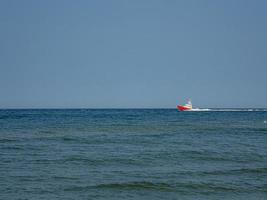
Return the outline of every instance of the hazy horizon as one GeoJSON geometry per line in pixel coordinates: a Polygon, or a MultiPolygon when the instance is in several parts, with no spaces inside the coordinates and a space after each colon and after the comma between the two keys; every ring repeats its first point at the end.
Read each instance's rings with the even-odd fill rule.
{"type": "Polygon", "coordinates": [[[54,1],[50,0],[44,1],[29,0],[25,1],[13,1],[1,0],[0,5],[0,92],[0,109],[33,108],[93,108],[175,108],[177,104],[184,104],[188,97],[192,99],[193,106],[199,108],[267,108],[267,93],[265,88],[267,84],[267,1],[260,0],[256,1],[239,0],[235,1],[214,1],[210,0],[196,1],[192,0],[182,1],[81,1],[54,1]]]}
{"type": "MultiPolygon", "coordinates": [[[[107,108],[103,107],[20,107],[0,108],[0,110],[136,110],[134,109],[139,110],[145,109],[144,110],[148,109],[149,110],[168,109],[168,110],[171,109],[177,110],[177,107],[175,106],[173,107],[105,107],[107,108]]],[[[195,108],[197,112],[198,111],[217,111],[215,110],[230,111],[267,111],[267,107],[193,107],[193,112],[195,108]]]]}

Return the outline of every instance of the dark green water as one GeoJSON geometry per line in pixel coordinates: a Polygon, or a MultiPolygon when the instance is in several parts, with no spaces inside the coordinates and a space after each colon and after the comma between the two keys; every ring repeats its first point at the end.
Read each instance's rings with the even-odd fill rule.
{"type": "Polygon", "coordinates": [[[236,112],[232,111],[192,112],[179,112],[174,109],[159,109],[91,110],[82,109],[78,110],[0,110],[0,199],[117,199],[183,199],[187,200],[206,199],[267,199],[267,122],[267,111],[250,112],[246,111],[236,112]]]}

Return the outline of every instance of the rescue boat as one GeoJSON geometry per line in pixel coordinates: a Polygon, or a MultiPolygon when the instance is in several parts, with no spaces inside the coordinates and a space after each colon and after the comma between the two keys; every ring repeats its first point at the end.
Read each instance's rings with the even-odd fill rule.
{"type": "Polygon", "coordinates": [[[184,105],[177,105],[177,109],[180,111],[188,111],[192,110],[192,104],[190,100],[188,100],[188,102],[184,105]]]}

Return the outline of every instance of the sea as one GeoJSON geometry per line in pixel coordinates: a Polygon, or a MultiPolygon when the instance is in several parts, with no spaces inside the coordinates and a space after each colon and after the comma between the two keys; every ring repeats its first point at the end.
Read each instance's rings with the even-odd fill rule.
{"type": "Polygon", "coordinates": [[[80,199],[113,200],[202,200],[232,199],[237,200],[267,200],[267,110],[261,109],[199,109],[194,112],[180,112],[175,109],[20,109],[1,109],[0,114],[0,200],[7,200],[53,199],[76,200],[80,199]]]}

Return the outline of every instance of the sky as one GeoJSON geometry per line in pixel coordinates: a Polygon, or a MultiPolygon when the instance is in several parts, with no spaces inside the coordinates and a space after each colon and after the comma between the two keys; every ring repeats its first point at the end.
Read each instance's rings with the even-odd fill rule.
{"type": "Polygon", "coordinates": [[[177,104],[183,104],[190,97],[194,106],[202,108],[223,107],[267,107],[267,0],[223,0],[133,0],[63,0],[0,0],[0,108],[175,108],[177,104]]]}

